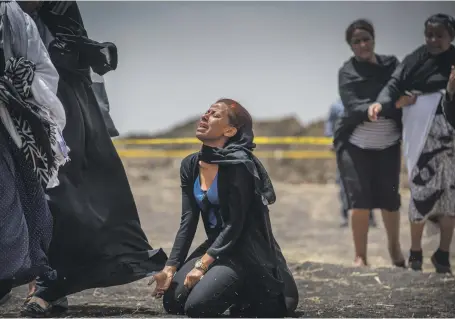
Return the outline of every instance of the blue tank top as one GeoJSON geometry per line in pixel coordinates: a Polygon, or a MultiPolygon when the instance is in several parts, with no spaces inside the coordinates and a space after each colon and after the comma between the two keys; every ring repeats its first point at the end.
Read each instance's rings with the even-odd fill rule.
{"type": "Polygon", "coordinates": [[[205,191],[201,189],[200,179],[199,175],[195,181],[193,189],[193,193],[198,204],[198,205],[203,213],[203,217],[207,218],[207,221],[210,228],[215,228],[218,223],[218,218],[222,218],[219,214],[219,208],[218,185],[218,174],[217,174],[209,189],[205,191]]]}

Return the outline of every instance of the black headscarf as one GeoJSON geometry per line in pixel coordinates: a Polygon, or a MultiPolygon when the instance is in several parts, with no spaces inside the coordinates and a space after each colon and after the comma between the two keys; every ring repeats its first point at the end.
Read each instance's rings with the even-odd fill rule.
{"type": "MultiPolygon", "coordinates": [[[[395,77],[400,79],[403,90],[417,90],[426,93],[434,92],[445,88],[449,77],[452,65],[455,65],[455,48],[452,44],[445,52],[435,55],[431,54],[426,45],[422,45],[404,59],[402,63],[396,72],[395,77]]],[[[455,27],[455,19],[449,15],[443,14],[436,14],[425,20],[425,28],[430,23],[438,23],[446,27],[450,34],[454,35],[455,27]]]]}
{"type": "MultiPolygon", "coordinates": [[[[451,44],[446,51],[438,54],[434,54],[429,51],[428,47],[425,43],[405,57],[403,61],[396,69],[391,79],[378,95],[376,101],[384,106],[382,112],[386,111],[395,110],[395,102],[407,91],[411,91],[415,90],[427,94],[441,91],[445,89],[450,75],[452,65],[455,65],[455,47],[451,44]]],[[[428,18],[425,24],[425,28],[430,23],[440,23],[449,28],[454,23],[452,17],[444,14],[437,14],[428,18]]]]}
{"type": "Polygon", "coordinates": [[[455,18],[446,14],[439,13],[431,16],[425,21],[425,26],[426,28],[428,24],[440,24],[444,26],[449,32],[452,36],[455,35],[455,18]]]}
{"type": "Polygon", "coordinates": [[[211,147],[206,145],[203,145],[200,152],[200,159],[206,163],[215,164],[222,166],[228,165],[243,164],[247,167],[248,171],[254,176],[255,182],[255,191],[262,199],[263,205],[272,205],[276,200],[276,195],[271,181],[265,168],[258,158],[253,153],[254,148],[257,146],[253,143],[254,135],[252,128],[244,126],[237,131],[236,135],[229,139],[226,145],[222,148],[211,147]]]}

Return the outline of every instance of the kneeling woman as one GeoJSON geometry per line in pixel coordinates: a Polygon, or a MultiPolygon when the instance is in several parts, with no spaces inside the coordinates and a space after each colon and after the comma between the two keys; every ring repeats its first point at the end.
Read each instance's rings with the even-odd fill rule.
{"type": "Polygon", "coordinates": [[[196,132],[196,137],[203,142],[202,151],[190,155],[183,160],[180,168],[182,195],[182,214],[180,226],[172,251],[165,268],[151,279],[157,283],[153,296],[160,297],[164,295],[163,301],[166,311],[173,314],[185,314],[191,317],[213,317],[221,315],[229,309],[232,316],[265,317],[284,317],[293,313],[298,304],[298,292],[295,282],[272,232],[267,204],[272,204],[275,200],[275,194],[270,180],[263,166],[252,153],[254,147],[251,115],[238,103],[229,99],[221,99],[211,106],[201,119],[196,132]],[[186,259],[196,231],[200,214],[201,214],[208,239],[186,259]]]}

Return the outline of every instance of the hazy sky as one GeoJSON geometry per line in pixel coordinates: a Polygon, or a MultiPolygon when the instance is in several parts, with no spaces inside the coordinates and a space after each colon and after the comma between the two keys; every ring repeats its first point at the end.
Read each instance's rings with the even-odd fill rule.
{"type": "Polygon", "coordinates": [[[303,123],[325,116],[332,101],[337,98],[337,70],[352,54],[344,39],[344,30],[353,19],[364,17],[373,21],[376,31],[376,52],[383,54],[394,54],[400,59],[423,43],[423,23],[429,15],[440,12],[455,15],[455,1],[408,2],[341,2],[309,1],[295,2],[188,2],[81,1],[79,5],[89,36],[97,41],[111,41],[117,45],[119,53],[119,65],[117,70],[106,75],[105,79],[111,106],[111,114],[120,132],[161,130],[203,112],[219,97],[228,97],[239,100],[257,119],[296,114],[303,123]]]}

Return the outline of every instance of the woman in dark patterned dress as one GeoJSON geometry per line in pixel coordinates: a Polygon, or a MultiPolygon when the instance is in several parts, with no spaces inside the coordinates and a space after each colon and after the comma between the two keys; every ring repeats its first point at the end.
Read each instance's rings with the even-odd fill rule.
{"type": "Polygon", "coordinates": [[[404,152],[407,158],[411,195],[409,214],[411,225],[411,245],[409,261],[409,266],[415,270],[421,270],[423,259],[421,243],[425,221],[429,220],[439,224],[440,234],[440,245],[438,250],[432,255],[431,260],[437,272],[442,273],[450,273],[451,269],[449,256],[450,246],[453,234],[455,221],[455,149],[454,130],[444,117],[443,108],[450,100],[445,90],[448,82],[452,67],[455,63],[455,47],[451,44],[455,36],[455,19],[445,14],[436,14],[427,19],[425,23],[425,39],[426,43],[407,56],[397,69],[389,82],[379,95],[377,102],[371,105],[369,109],[370,120],[376,120],[378,115],[393,108],[396,100],[403,93],[419,92],[419,97],[416,104],[403,109],[403,122],[404,134],[408,125],[414,125],[417,121],[421,131],[425,131],[420,140],[416,137],[420,133],[416,129],[412,135],[402,137],[409,140],[409,148],[404,152]],[[419,112],[414,123],[406,123],[406,115],[411,116],[419,112]]]}
{"type": "Polygon", "coordinates": [[[44,189],[55,187],[58,183],[57,174],[59,166],[68,160],[67,153],[61,152],[60,146],[65,145],[60,134],[65,125],[66,121],[63,107],[56,96],[58,75],[41,40],[39,33],[32,19],[24,13],[15,1],[1,1],[0,6],[1,25],[0,30],[1,43],[0,50],[0,304],[4,303],[9,297],[12,287],[24,284],[39,276],[51,281],[55,277],[55,273],[49,265],[47,254],[52,235],[52,217],[45,196],[44,189]]]}

